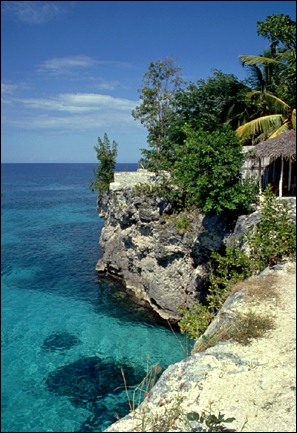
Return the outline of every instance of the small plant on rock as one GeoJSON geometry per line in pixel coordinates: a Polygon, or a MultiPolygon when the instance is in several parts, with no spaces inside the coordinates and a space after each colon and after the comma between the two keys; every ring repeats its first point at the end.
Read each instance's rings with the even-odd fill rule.
{"type": "Polygon", "coordinates": [[[226,332],[221,339],[222,340],[232,339],[244,345],[250,344],[251,340],[258,338],[263,337],[266,331],[273,329],[274,325],[272,318],[267,316],[261,316],[251,311],[247,313],[243,314],[237,313],[234,322],[230,328],[226,332]]]}
{"type": "Polygon", "coordinates": [[[195,339],[199,338],[205,331],[213,318],[213,315],[209,308],[198,301],[196,301],[188,308],[183,306],[179,307],[179,309],[182,315],[182,319],[178,323],[181,333],[186,333],[190,338],[195,339]]]}
{"type": "Polygon", "coordinates": [[[189,218],[186,214],[179,214],[175,221],[175,225],[177,229],[180,233],[183,233],[191,228],[191,222],[189,218]]]}
{"type": "Polygon", "coordinates": [[[236,283],[245,279],[251,275],[251,261],[247,254],[238,248],[227,245],[223,254],[221,254],[215,251],[212,252],[209,265],[210,267],[209,285],[207,297],[207,304],[210,310],[215,314],[221,307],[229,295],[231,287],[236,283]]]}
{"type": "Polygon", "coordinates": [[[191,412],[187,414],[187,419],[190,421],[195,421],[201,424],[206,426],[207,430],[202,430],[209,432],[214,432],[227,431],[223,423],[231,423],[236,419],[233,417],[229,418],[225,418],[225,414],[220,412],[216,416],[211,407],[212,403],[210,403],[209,410],[205,409],[200,414],[196,412],[191,412]]]}

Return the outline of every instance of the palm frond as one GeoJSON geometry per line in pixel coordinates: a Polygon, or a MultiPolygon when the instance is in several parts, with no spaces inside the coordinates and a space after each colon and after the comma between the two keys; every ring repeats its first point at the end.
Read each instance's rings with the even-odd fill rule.
{"type": "Polygon", "coordinates": [[[242,139],[257,135],[261,133],[269,134],[272,128],[275,129],[279,128],[282,124],[284,119],[281,114],[273,114],[271,115],[263,116],[248,122],[236,129],[236,134],[242,139]]]}
{"type": "Polygon", "coordinates": [[[251,90],[253,91],[249,91],[246,95],[246,97],[249,101],[252,97],[258,97],[259,101],[260,100],[266,99],[265,100],[269,105],[271,110],[277,113],[280,113],[286,115],[290,108],[290,107],[286,102],[274,95],[268,92],[263,93],[263,92],[256,90],[251,90]]]}
{"type": "Polygon", "coordinates": [[[277,56],[281,61],[285,60],[286,61],[296,61],[296,49],[291,49],[283,52],[279,52],[277,56]]]}
{"type": "Polygon", "coordinates": [[[277,60],[270,58],[261,56],[253,55],[240,55],[239,57],[243,65],[248,65],[267,64],[271,64],[269,63],[277,64],[281,64],[281,62],[277,60]]]}
{"type": "Polygon", "coordinates": [[[264,81],[263,74],[261,68],[256,65],[246,65],[248,69],[249,80],[248,80],[250,84],[251,84],[253,88],[262,89],[264,89],[265,83],[265,79],[264,81]]]}
{"type": "Polygon", "coordinates": [[[290,130],[289,122],[286,122],[282,125],[275,131],[270,135],[269,134],[269,138],[273,138],[281,134],[282,133],[287,131],[290,130]]]}

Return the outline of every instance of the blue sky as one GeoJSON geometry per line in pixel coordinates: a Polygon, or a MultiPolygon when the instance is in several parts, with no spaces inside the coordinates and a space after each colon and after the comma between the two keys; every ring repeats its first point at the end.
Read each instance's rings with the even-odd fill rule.
{"type": "Polygon", "coordinates": [[[1,162],[97,162],[94,147],[97,143],[97,138],[107,133],[110,140],[118,143],[118,162],[137,162],[141,156],[140,148],[145,148],[147,131],[130,113],[139,102],[139,92],[144,74],[148,69],[149,62],[163,59],[170,55],[182,69],[184,79],[195,83],[200,79],[211,77],[213,68],[232,74],[243,80],[248,77],[239,60],[240,54],[259,54],[270,45],[267,40],[257,35],[257,21],[264,21],[268,15],[285,13],[295,20],[296,1],[65,1],[1,1],[1,110],[2,114],[1,141],[1,162]]]}

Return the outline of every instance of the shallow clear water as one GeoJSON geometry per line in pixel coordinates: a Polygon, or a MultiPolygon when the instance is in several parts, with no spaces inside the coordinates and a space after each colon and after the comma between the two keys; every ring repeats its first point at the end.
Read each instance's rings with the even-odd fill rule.
{"type": "MultiPolygon", "coordinates": [[[[180,335],[176,336],[147,310],[134,304],[117,281],[99,278],[95,270],[96,263],[101,254],[98,241],[104,222],[96,212],[96,197],[88,188],[88,181],[93,175],[94,164],[2,164],[1,176],[2,216],[1,232],[2,256],[1,270],[2,288],[1,340],[2,346],[1,378],[2,398],[2,432],[65,431],[101,431],[129,411],[121,370],[123,367],[128,385],[136,385],[142,380],[149,366],[158,363],[163,369],[185,357],[186,340],[180,335]]],[[[117,169],[136,170],[136,165],[118,164],[117,169]]]]}

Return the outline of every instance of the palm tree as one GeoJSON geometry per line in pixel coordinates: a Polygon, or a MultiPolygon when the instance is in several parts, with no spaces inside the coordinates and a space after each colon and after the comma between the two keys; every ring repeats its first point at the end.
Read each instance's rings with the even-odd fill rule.
{"type": "MultiPolygon", "coordinates": [[[[285,53],[283,53],[275,60],[273,50],[270,49],[264,56],[250,56],[244,55],[240,56],[243,66],[249,67],[250,77],[250,82],[255,89],[249,91],[246,95],[247,100],[256,103],[256,109],[254,113],[253,119],[245,123],[236,129],[236,133],[243,141],[247,139],[251,138],[253,143],[274,137],[292,128],[296,129],[296,109],[291,106],[282,99],[274,94],[279,90],[282,84],[284,76],[287,76],[288,66],[281,61],[285,53]]],[[[292,66],[290,63],[290,71],[292,71],[292,66]]]]}
{"type": "Polygon", "coordinates": [[[292,20],[289,16],[282,14],[268,16],[264,22],[257,22],[257,33],[270,41],[269,49],[262,55],[244,55],[240,56],[241,61],[243,66],[248,68],[250,75],[251,90],[247,92],[246,98],[249,102],[257,104],[255,106],[251,105],[253,112],[252,117],[246,122],[237,128],[236,133],[244,140],[252,138],[252,141],[255,142],[276,136],[289,129],[296,128],[296,22],[292,20]]]}

